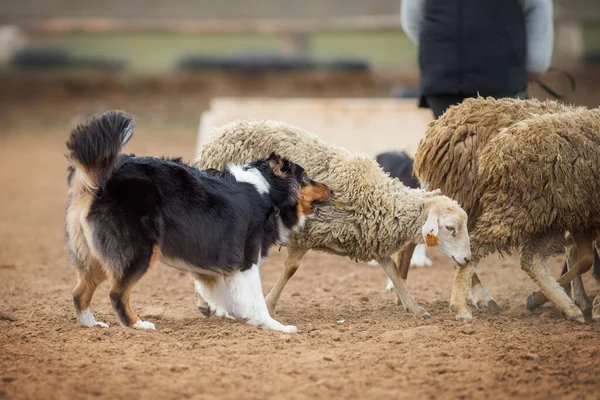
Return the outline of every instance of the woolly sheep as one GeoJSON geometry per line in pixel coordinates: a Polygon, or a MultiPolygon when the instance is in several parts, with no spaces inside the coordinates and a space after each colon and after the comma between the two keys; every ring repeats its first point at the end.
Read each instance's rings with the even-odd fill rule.
{"type": "MultiPolygon", "coordinates": [[[[467,99],[459,106],[452,106],[437,120],[429,124],[425,138],[420,142],[419,155],[424,164],[418,166],[423,172],[421,177],[429,179],[421,184],[440,190],[446,195],[460,202],[469,216],[469,229],[474,226],[481,212],[480,208],[478,187],[473,184],[476,178],[478,163],[478,151],[483,147],[504,128],[511,126],[514,122],[523,120],[537,114],[556,113],[570,111],[571,107],[552,101],[540,102],[535,100],[521,101],[510,99],[476,98],[478,99],[467,99]]],[[[500,308],[474,273],[472,279],[471,301],[474,305],[491,313],[499,312],[500,308]]],[[[401,278],[406,280],[414,246],[409,245],[396,258],[401,278]]]]}
{"type": "Polygon", "coordinates": [[[461,105],[453,107],[438,120],[430,125],[425,137],[420,143],[415,159],[415,174],[429,189],[438,188],[462,203],[469,215],[473,260],[467,267],[457,269],[451,300],[451,307],[459,320],[470,320],[472,316],[466,302],[474,269],[479,260],[492,252],[507,253],[517,248],[520,252],[522,269],[537,283],[543,294],[574,320],[583,321],[583,314],[560,287],[558,282],[550,275],[545,263],[547,257],[564,252],[565,232],[570,232],[580,252],[574,271],[578,272],[592,264],[588,258],[593,255],[591,241],[600,222],[600,211],[596,205],[600,184],[597,174],[600,169],[600,136],[596,133],[600,122],[600,110],[589,110],[562,105],[555,102],[526,100],[479,98],[464,101],[461,105]]]}
{"type": "Polygon", "coordinates": [[[376,163],[366,155],[356,154],[342,148],[327,144],[316,136],[296,127],[274,121],[238,122],[229,124],[217,129],[201,150],[197,161],[200,168],[222,168],[231,163],[245,163],[263,154],[269,154],[273,151],[303,166],[312,178],[329,186],[333,191],[333,199],[319,206],[319,217],[306,222],[306,227],[290,237],[284,271],[266,298],[269,310],[272,314],[284,286],[294,273],[308,250],[316,250],[348,257],[354,260],[365,262],[376,260],[384,269],[394,284],[396,293],[407,310],[418,316],[428,318],[429,314],[413,300],[397,273],[397,269],[391,255],[411,242],[422,243],[431,238],[430,245],[437,237],[440,250],[458,263],[465,265],[471,257],[465,212],[455,201],[436,192],[407,188],[398,180],[391,180],[376,163]]]}
{"type": "MultiPolygon", "coordinates": [[[[432,126],[428,135],[435,144],[432,148],[439,157],[449,154],[452,158],[446,156],[447,169],[433,170],[428,171],[435,188],[440,188],[446,194],[463,202],[463,206],[468,213],[470,228],[477,222],[479,199],[479,195],[476,191],[477,187],[471,184],[465,185],[465,180],[472,183],[477,170],[478,150],[482,148],[504,128],[535,115],[566,112],[585,108],[575,108],[553,101],[542,102],[535,100],[524,101],[509,99],[480,98],[467,100],[459,107],[452,107],[437,121],[432,126]],[[463,141],[468,148],[460,151],[449,152],[448,146],[463,141]],[[461,173],[448,176],[448,171],[461,171],[461,173]]],[[[495,313],[500,309],[479,280],[476,274],[473,273],[471,298],[474,305],[495,313]]],[[[592,303],[586,295],[581,278],[578,274],[571,283],[571,297],[583,311],[592,308],[592,303]]],[[[541,305],[547,300],[540,292],[534,292],[528,298],[528,308],[532,309],[541,305]]],[[[404,257],[410,257],[411,248],[407,247],[408,253],[398,257],[401,278],[406,280],[409,265],[404,257]]],[[[571,266],[579,265],[579,269],[573,271],[563,279],[561,284],[566,287],[573,275],[587,271],[590,266],[571,262],[571,266]]],[[[600,263],[594,262],[595,274],[600,268],[600,263]]],[[[573,244],[573,239],[567,238],[573,244]]],[[[600,242],[596,241],[596,248],[600,242]]]]}

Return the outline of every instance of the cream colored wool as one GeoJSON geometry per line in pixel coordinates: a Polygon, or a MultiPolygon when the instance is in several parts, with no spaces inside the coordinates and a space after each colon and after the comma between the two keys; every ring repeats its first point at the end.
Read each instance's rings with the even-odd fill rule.
{"type": "Polygon", "coordinates": [[[423,241],[421,231],[427,217],[424,211],[426,201],[439,193],[406,188],[399,180],[390,178],[375,161],[365,155],[357,154],[322,141],[318,137],[299,128],[275,121],[233,122],[217,129],[201,150],[197,162],[198,168],[224,168],[226,164],[246,163],[274,152],[304,167],[310,178],[327,185],[334,191],[333,199],[319,206],[319,216],[307,222],[306,227],[290,237],[290,244],[298,248],[312,249],[335,253],[335,248],[343,249],[347,256],[356,261],[367,261],[388,257],[412,241],[423,241]]]}

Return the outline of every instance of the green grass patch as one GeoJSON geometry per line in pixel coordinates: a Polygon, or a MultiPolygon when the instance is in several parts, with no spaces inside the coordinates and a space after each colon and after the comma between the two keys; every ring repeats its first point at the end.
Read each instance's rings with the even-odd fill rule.
{"type": "MultiPolygon", "coordinates": [[[[247,52],[277,52],[285,47],[285,39],[279,36],[253,35],[232,35],[216,34],[192,36],[171,34],[150,33],[146,34],[71,34],[40,39],[35,44],[43,46],[52,46],[69,49],[74,56],[98,56],[117,57],[125,59],[130,70],[134,72],[165,72],[174,67],[179,57],[186,54],[225,55],[247,52]]],[[[315,33],[310,36],[310,56],[325,58],[340,56],[364,58],[376,68],[410,68],[416,66],[416,48],[402,32],[384,31],[364,33],[351,32],[341,33],[315,33]]]]}

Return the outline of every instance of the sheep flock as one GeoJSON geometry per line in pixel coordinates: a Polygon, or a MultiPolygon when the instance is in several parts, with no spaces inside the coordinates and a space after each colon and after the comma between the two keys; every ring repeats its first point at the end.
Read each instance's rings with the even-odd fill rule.
{"type": "Polygon", "coordinates": [[[196,161],[199,168],[222,168],[233,163],[245,163],[274,151],[303,166],[311,177],[333,188],[333,198],[319,206],[319,216],[289,238],[288,255],[281,275],[266,298],[272,315],[281,292],[299,266],[303,256],[310,250],[322,251],[364,262],[375,260],[382,266],[392,282],[396,295],[407,311],[425,319],[430,316],[408,293],[404,282],[415,244],[435,245],[454,262],[456,268],[450,304],[457,320],[467,321],[473,318],[467,300],[470,293],[474,306],[496,312],[500,309],[474,271],[478,262],[491,253],[508,254],[518,252],[522,269],[540,289],[527,297],[527,307],[532,309],[549,300],[570,319],[584,323],[583,311],[592,307],[592,318],[600,321],[600,294],[590,303],[579,276],[591,268],[594,257],[594,245],[600,233],[600,110],[571,106],[552,101],[474,98],[452,107],[428,127],[415,155],[414,172],[423,189],[411,189],[389,176],[369,157],[334,146],[299,128],[275,121],[239,121],[218,128],[200,150],[196,161]],[[546,263],[547,257],[565,254],[569,270],[557,280],[551,275],[546,263]],[[394,260],[392,254],[405,251],[394,260]],[[571,284],[571,297],[565,290],[571,284]]]}

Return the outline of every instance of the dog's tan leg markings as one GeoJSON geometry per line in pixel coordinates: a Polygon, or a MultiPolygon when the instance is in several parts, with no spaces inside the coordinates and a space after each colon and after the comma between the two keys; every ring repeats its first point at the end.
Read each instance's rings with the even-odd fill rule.
{"type": "Polygon", "coordinates": [[[416,316],[427,319],[431,317],[425,309],[418,305],[416,301],[411,297],[404,282],[401,278],[394,260],[390,257],[389,257],[378,260],[378,262],[383,268],[394,285],[395,291],[406,311],[410,312],[416,316]]]}
{"type": "Polygon", "coordinates": [[[211,277],[207,277],[199,274],[191,274],[192,278],[194,279],[196,299],[197,301],[197,307],[200,312],[208,318],[215,310],[211,309],[208,303],[204,298],[201,293],[201,289],[198,285],[203,285],[209,287],[215,284],[215,279],[211,277]]]}
{"type": "Polygon", "coordinates": [[[467,304],[467,298],[472,286],[474,272],[477,264],[474,260],[473,260],[463,267],[456,267],[454,281],[451,294],[450,307],[451,311],[455,313],[455,319],[459,321],[470,321],[472,318],[472,314],[467,304]]]}
{"type": "Polygon", "coordinates": [[[298,268],[304,255],[306,254],[307,250],[305,249],[297,248],[290,245],[288,248],[288,256],[285,261],[284,265],[284,269],[276,282],[266,297],[266,302],[269,313],[271,316],[275,316],[276,308],[277,303],[284,288],[288,281],[294,274],[298,268]]]}
{"type": "Polygon", "coordinates": [[[107,279],[106,273],[98,261],[89,257],[78,270],[78,283],[73,292],[73,299],[77,320],[83,325],[88,327],[99,326],[109,328],[107,323],[96,321],[90,309],[91,300],[98,285],[107,279]]]}
{"type": "Polygon", "coordinates": [[[113,276],[113,282],[110,291],[110,297],[113,308],[117,315],[118,320],[122,325],[139,329],[148,329],[155,330],[154,324],[150,322],[141,320],[132,310],[130,304],[130,297],[133,286],[139,281],[146,271],[150,269],[156,261],[160,255],[160,249],[156,246],[154,246],[147,268],[137,275],[125,280],[121,278],[113,276]]]}
{"type": "MultiPolygon", "coordinates": [[[[561,276],[557,281],[564,289],[568,290],[572,286],[571,296],[582,309],[589,309],[591,306],[591,302],[585,293],[580,275],[586,272],[592,267],[594,258],[594,252],[593,241],[597,236],[596,232],[593,230],[580,233],[567,234],[566,239],[566,258],[568,269],[567,273],[561,276]],[[572,280],[578,278],[574,283],[574,285],[570,285],[572,280]]],[[[531,310],[536,308],[546,303],[549,299],[540,291],[535,291],[530,294],[527,299],[527,308],[531,310]]]]}
{"type": "Polygon", "coordinates": [[[578,322],[585,322],[583,314],[580,309],[576,306],[558,282],[553,278],[548,269],[544,258],[538,254],[538,247],[539,243],[528,245],[521,249],[521,267],[539,287],[544,295],[566,314],[567,317],[578,322]]]}

